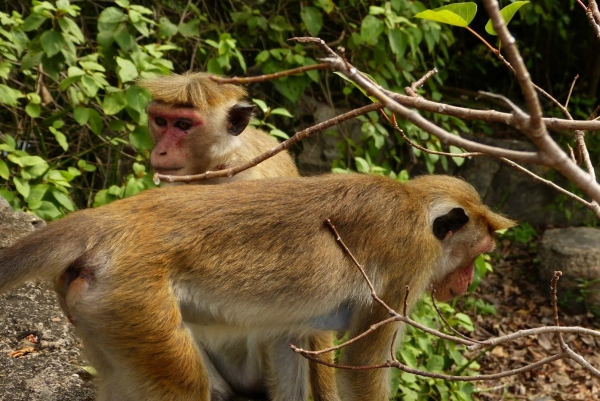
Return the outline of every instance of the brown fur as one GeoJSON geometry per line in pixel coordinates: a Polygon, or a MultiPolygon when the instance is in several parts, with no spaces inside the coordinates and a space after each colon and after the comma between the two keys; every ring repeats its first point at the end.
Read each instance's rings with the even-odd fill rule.
{"type": "MultiPolygon", "coordinates": [[[[245,105],[242,100],[247,96],[246,89],[235,85],[214,83],[210,78],[210,74],[196,72],[144,80],[137,84],[150,91],[155,103],[148,107],[155,112],[150,114],[149,129],[156,146],[152,153],[152,164],[158,171],[165,166],[183,166],[181,170],[166,173],[176,175],[192,175],[235,166],[244,163],[276,146],[276,140],[266,133],[250,126],[240,126],[238,130],[243,130],[239,136],[228,133],[231,122],[231,108],[240,104],[245,105]],[[186,131],[183,146],[176,146],[171,136],[179,136],[179,130],[166,131],[151,120],[162,114],[168,118],[189,121],[191,107],[193,111],[192,118],[201,123],[186,131]]],[[[278,372],[274,369],[269,375],[264,371],[263,346],[259,340],[247,339],[236,344],[226,343],[211,347],[205,343],[206,351],[219,367],[220,372],[212,373],[213,393],[228,393],[231,386],[237,392],[246,393],[253,389],[258,392],[270,387],[272,393],[277,393],[276,387],[289,386],[276,379],[278,372]],[[257,349],[249,349],[254,343],[257,349]]],[[[203,184],[217,184],[235,181],[300,175],[288,151],[282,152],[258,165],[231,178],[222,178],[196,182],[203,184]]],[[[314,401],[339,401],[333,370],[310,361],[310,381],[314,401]]],[[[332,333],[325,333],[309,341],[325,348],[332,345],[332,333]]],[[[252,110],[246,106],[247,112],[244,116],[249,118],[252,110]]],[[[301,365],[307,361],[299,361],[301,365]]]]}
{"type": "Polygon", "coordinates": [[[233,99],[240,100],[247,96],[247,92],[243,87],[231,84],[220,84],[215,82],[210,79],[211,74],[200,72],[188,72],[183,74],[172,74],[168,76],[161,76],[154,78],[142,79],[137,82],[137,85],[149,91],[154,101],[158,101],[164,103],[176,106],[190,107],[199,110],[205,110],[218,107],[228,103],[233,99]]]}
{"type": "MultiPolygon", "coordinates": [[[[84,344],[101,377],[99,400],[209,400],[208,364],[191,333],[199,339],[204,331],[217,330],[225,337],[260,335],[270,347],[266,352],[269,365],[286,370],[295,358],[302,358],[288,350],[285,339],[304,338],[331,329],[354,336],[388,315],[372,300],[364,280],[322,221],[330,218],[375,285],[376,291],[391,307],[401,310],[406,285],[412,289],[407,303],[410,309],[432,282],[443,292],[458,285],[443,278],[472,263],[476,256],[493,248],[493,231],[515,224],[487,209],[469,184],[451,177],[427,176],[402,184],[386,178],[356,175],[332,175],[315,178],[294,178],[240,182],[221,186],[182,186],[151,190],[100,208],[76,212],[27,237],[0,254],[0,292],[35,276],[57,277],[74,263],[93,273],[94,279],[72,311],[84,344]],[[432,230],[439,218],[458,208],[465,211],[469,221],[436,237],[432,230]]],[[[338,371],[343,400],[386,400],[389,394],[387,370],[362,371],[338,371]]],[[[340,362],[352,366],[385,362],[395,326],[391,324],[343,350],[340,362]]],[[[294,394],[295,387],[283,398],[275,393],[274,400],[306,400],[306,394],[294,394]]]]}

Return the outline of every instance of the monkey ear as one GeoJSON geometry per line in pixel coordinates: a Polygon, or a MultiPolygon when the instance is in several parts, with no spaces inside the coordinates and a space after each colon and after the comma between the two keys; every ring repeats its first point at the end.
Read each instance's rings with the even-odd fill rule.
{"type": "Polygon", "coordinates": [[[436,237],[441,240],[445,239],[448,234],[456,231],[461,228],[469,221],[469,217],[465,213],[464,209],[460,208],[454,208],[446,214],[436,218],[433,223],[433,232],[436,237]]]}
{"type": "Polygon", "coordinates": [[[231,135],[236,136],[242,133],[248,125],[255,107],[253,105],[246,103],[236,103],[229,111],[227,125],[227,132],[231,135]]]}

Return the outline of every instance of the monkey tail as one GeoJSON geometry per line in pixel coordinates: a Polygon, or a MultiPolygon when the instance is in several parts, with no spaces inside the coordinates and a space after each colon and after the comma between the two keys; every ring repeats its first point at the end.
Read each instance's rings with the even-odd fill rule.
{"type": "Polygon", "coordinates": [[[57,276],[65,270],[78,258],[85,253],[87,246],[87,236],[78,227],[85,227],[85,222],[79,221],[85,214],[80,213],[55,222],[26,236],[8,248],[0,251],[0,293],[4,293],[10,289],[34,277],[49,278],[57,276]]]}

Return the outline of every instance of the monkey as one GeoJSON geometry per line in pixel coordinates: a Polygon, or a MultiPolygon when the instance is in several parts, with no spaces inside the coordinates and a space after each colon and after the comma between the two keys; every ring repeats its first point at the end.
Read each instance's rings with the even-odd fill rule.
{"type": "MultiPolygon", "coordinates": [[[[178,186],[150,190],[99,208],[77,211],[35,232],[0,253],[0,293],[33,277],[59,277],[70,269],[78,269],[77,278],[90,277],[86,289],[69,307],[88,356],[99,375],[98,400],[212,400],[210,374],[217,369],[202,343],[262,337],[266,370],[278,376],[269,393],[273,401],[308,400],[306,365],[296,363],[299,356],[290,350],[288,345],[329,330],[353,337],[389,316],[386,310],[374,303],[364,279],[323,222],[330,219],[367,274],[379,296],[391,307],[400,311],[406,298],[408,312],[431,285],[436,290],[435,297],[442,302],[465,292],[473,277],[473,262],[478,255],[495,249],[494,232],[514,225],[513,221],[486,208],[472,186],[461,179],[445,176],[421,176],[402,184],[387,177],[352,174],[242,181],[216,186],[178,186]]],[[[355,371],[340,369],[336,370],[342,400],[387,400],[390,393],[388,370],[355,371]]],[[[343,365],[369,365],[383,363],[387,358],[399,323],[387,325],[342,349],[339,362],[343,365]]]]}
{"type": "MultiPolygon", "coordinates": [[[[210,80],[210,74],[199,72],[191,72],[182,75],[176,74],[149,79],[140,80],[137,84],[150,92],[153,100],[147,108],[149,133],[155,145],[151,153],[151,165],[156,173],[170,175],[192,175],[232,167],[247,161],[277,146],[277,141],[267,133],[248,125],[255,107],[243,100],[248,96],[246,90],[242,87],[231,84],[220,84],[210,80]]],[[[243,180],[299,175],[297,168],[289,153],[281,152],[259,164],[234,176],[201,181],[198,183],[215,184],[243,180]]]]}
{"type": "MultiPolygon", "coordinates": [[[[140,80],[137,85],[147,90],[153,98],[147,109],[149,134],[154,143],[150,161],[155,172],[171,175],[193,175],[234,166],[250,160],[276,146],[277,141],[265,132],[248,125],[255,107],[243,100],[248,96],[244,87],[230,84],[219,84],[210,79],[210,74],[199,72],[189,72],[181,75],[175,74],[140,80]]],[[[233,400],[236,394],[264,398],[268,381],[276,380],[265,372],[261,349],[263,345],[259,338],[250,337],[223,343],[204,340],[203,349],[213,361],[216,369],[211,375],[214,398],[233,400]]],[[[230,178],[216,178],[194,182],[200,184],[221,184],[235,181],[300,175],[290,153],[282,152],[252,168],[230,178]]],[[[299,364],[309,364],[309,377],[314,401],[339,401],[333,370],[323,365],[298,359],[299,364]]],[[[75,273],[81,274],[82,270],[71,269],[55,285],[62,308],[70,316],[71,306],[79,300],[88,287],[91,277],[74,277],[75,273]]],[[[324,333],[309,339],[309,348],[314,350],[330,347],[332,343],[332,333],[324,333]]]]}

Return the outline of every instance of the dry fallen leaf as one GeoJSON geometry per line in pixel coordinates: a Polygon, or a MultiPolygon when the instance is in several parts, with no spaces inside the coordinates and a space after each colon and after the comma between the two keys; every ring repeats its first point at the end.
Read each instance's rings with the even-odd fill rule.
{"type": "Polygon", "coordinates": [[[21,349],[13,351],[8,353],[9,356],[15,358],[19,358],[23,357],[28,354],[36,351],[35,347],[25,347],[21,349]]]}

